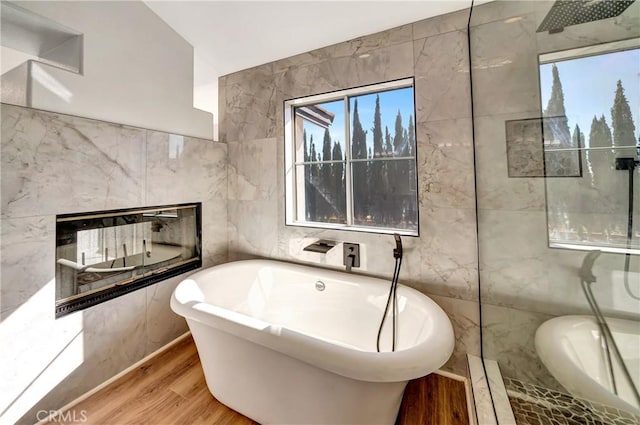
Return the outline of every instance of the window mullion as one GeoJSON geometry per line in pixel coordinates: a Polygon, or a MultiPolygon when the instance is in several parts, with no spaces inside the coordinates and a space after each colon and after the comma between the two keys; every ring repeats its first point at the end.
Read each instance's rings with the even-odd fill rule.
{"type": "Polygon", "coordinates": [[[345,118],[345,179],[346,209],[346,222],[347,226],[353,226],[353,199],[352,188],[353,184],[352,180],[351,163],[351,150],[350,125],[349,96],[344,96],[345,118]]]}

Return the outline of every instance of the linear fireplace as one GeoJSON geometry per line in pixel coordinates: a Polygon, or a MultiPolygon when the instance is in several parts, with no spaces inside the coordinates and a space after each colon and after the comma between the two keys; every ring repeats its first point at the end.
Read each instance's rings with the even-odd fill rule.
{"type": "Polygon", "coordinates": [[[56,318],[94,305],[150,285],[193,269],[199,268],[202,264],[201,247],[201,203],[186,204],[74,214],[58,215],[56,219],[56,318]]]}

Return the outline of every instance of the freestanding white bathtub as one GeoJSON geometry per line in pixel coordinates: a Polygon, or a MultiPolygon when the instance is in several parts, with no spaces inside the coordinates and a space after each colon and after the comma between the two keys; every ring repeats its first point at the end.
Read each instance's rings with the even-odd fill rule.
{"type": "Polygon", "coordinates": [[[400,285],[397,290],[399,311],[396,352],[391,352],[391,318],[389,314],[383,333],[380,353],[376,352],[376,336],[389,291],[389,281],[311,267],[266,260],[249,260],[229,263],[200,271],[178,284],[171,300],[171,308],[186,319],[195,341],[209,389],[219,401],[262,424],[394,424],[407,380],[427,375],[442,366],[450,357],[454,344],[452,325],[443,310],[428,297],[413,289],[400,285]]]}
{"type": "MultiPolygon", "coordinates": [[[[589,316],[570,315],[555,317],[545,322],[536,330],[535,341],[536,350],[542,362],[561,385],[574,396],[613,406],[640,416],[640,406],[634,398],[631,385],[623,374],[619,359],[611,354],[612,366],[618,392],[617,396],[614,392],[601,332],[595,317],[589,316]]],[[[640,322],[609,317],[605,318],[635,385],[640,387],[640,322]]]]}

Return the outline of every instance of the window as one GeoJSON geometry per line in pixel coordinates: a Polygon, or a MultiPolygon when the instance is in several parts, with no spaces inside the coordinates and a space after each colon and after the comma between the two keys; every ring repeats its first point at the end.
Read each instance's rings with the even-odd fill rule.
{"type": "Polygon", "coordinates": [[[288,225],[303,226],[411,235],[418,235],[415,117],[413,82],[413,78],[285,101],[286,220],[288,225]]]}
{"type": "Polygon", "coordinates": [[[636,38],[540,55],[539,66],[541,105],[544,118],[553,117],[552,125],[543,127],[546,200],[549,246],[556,248],[590,250],[595,249],[618,253],[640,254],[640,216],[638,207],[640,168],[637,161],[640,150],[639,124],[640,120],[640,83],[638,79],[638,64],[640,60],[640,39],[636,38]]]}

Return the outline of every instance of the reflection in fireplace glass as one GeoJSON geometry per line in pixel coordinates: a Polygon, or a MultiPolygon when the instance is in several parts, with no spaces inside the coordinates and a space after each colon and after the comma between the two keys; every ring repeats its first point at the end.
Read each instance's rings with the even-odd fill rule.
{"type": "Polygon", "coordinates": [[[126,211],[111,211],[77,215],[57,216],[56,273],[56,312],[58,316],[87,307],[201,266],[200,227],[200,203],[165,207],[157,207],[126,211]]]}

